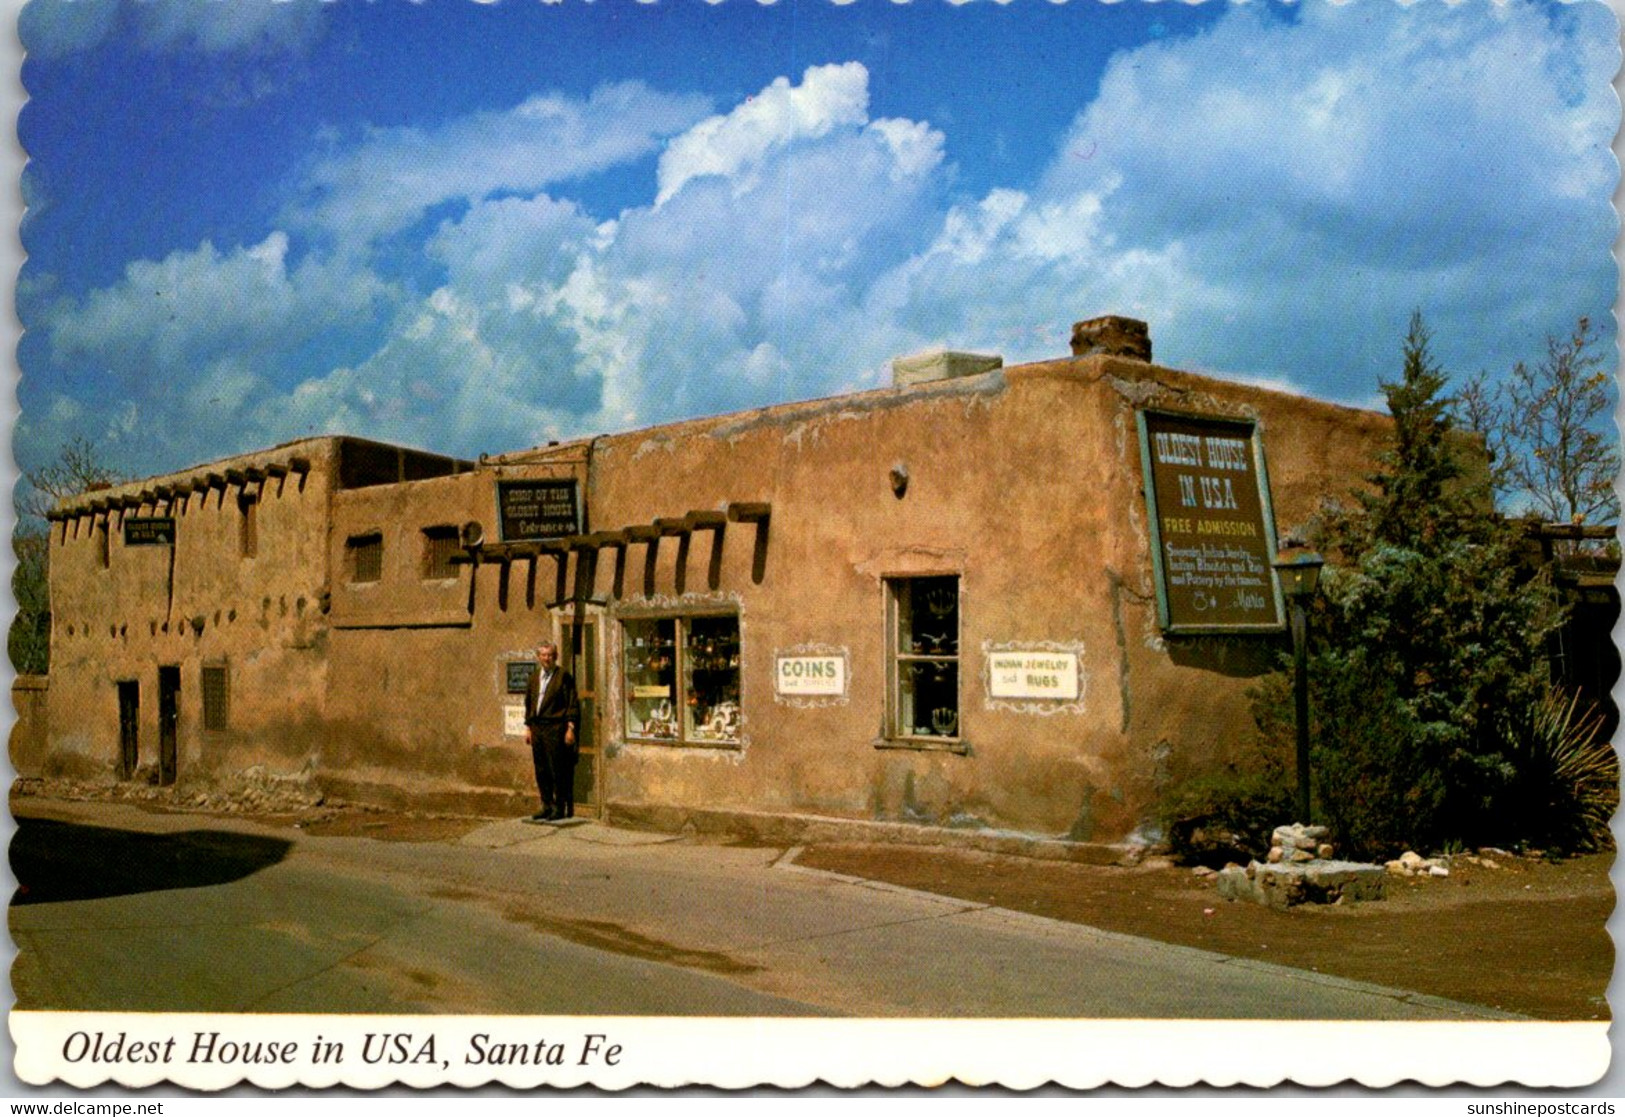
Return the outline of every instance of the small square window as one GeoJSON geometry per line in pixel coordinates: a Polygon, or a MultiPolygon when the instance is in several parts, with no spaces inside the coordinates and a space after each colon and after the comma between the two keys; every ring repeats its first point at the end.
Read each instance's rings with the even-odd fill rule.
{"type": "Polygon", "coordinates": [[[455,579],[459,572],[451,559],[462,551],[458,528],[451,525],[437,525],[423,529],[423,578],[427,580],[455,579]]]}
{"type": "Polygon", "coordinates": [[[349,537],[346,542],[347,561],[349,572],[349,580],[353,583],[368,583],[377,582],[381,579],[383,555],[383,541],[381,532],[349,537]]]}
{"type": "Polygon", "coordinates": [[[201,686],[203,705],[203,729],[213,731],[228,729],[229,701],[228,672],[226,666],[204,666],[201,671],[201,686]]]}

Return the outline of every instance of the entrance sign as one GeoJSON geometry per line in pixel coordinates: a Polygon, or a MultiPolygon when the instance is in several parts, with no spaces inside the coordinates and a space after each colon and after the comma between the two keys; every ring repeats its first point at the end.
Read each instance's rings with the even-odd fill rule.
{"type": "Polygon", "coordinates": [[[1079,697],[1079,661],[1076,653],[1052,651],[1008,651],[988,653],[989,695],[996,698],[1075,700],[1079,697]]]}
{"type": "Polygon", "coordinates": [[[503,542],[528,541],[562,537],[577,534],[581,529],[580,505],[576,480],[499,480],[496,485],[500,537],[503,542]]]}
{"type": "Polygon", "coordinates": [[[1276,550],[1273,515],[1261,442],[1254,422],[1141,410],[1138,417],[1146,500],[1150,524],[1160,623],[1168,633],[1275,632],[1284,626],[1284,608],[1269,564],[1276,550]]]}
{"type": "Polygon", "coordinates": [[[123,522],[123,541],[125,546],[140,546],[173,545],[175,538],[175,517],[126,517],[123,522]]]}
{"type": "Polygon", "coordinates": [[[845,659],[841,655],[779,656],[776,661],[775,682],[777,694],[787,696],[838,696],[846,693],[845,659]]]}

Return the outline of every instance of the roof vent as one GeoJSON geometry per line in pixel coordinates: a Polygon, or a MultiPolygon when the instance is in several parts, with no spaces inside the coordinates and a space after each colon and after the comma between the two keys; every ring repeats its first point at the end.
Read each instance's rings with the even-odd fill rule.
{"type": "Polygon", "coordinates": [[[1149,363],[1152,359],[1152,349],[1147,322],[1126,317],[1108,315],[1074,323],[1071,341],[1072,354],[1076,357],[1100,355],[1122,357],[1149,363]]]}
{"type": "Polygon", "coordinates": [[[956,351],[938,348],[896,358],[892,360],[893,386],[901,387],[980,374],[1001,368],[1003,364],[1003,356],[956,351]]]}

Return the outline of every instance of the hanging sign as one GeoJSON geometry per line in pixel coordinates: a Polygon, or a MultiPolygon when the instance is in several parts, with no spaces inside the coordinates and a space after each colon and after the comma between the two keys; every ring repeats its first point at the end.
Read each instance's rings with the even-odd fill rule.
{"type": "Polygon", "coordinates": [[[508,480],[496,482],[496,490],[500,536],[503,542],[529,541],[563,537],[579,533],[581,529],[580,507],[576,480],[508,480]]]}
{"type": "Polygon", "coordinates": [[[1270,564],[1276,549],[1273,516],[1261,442],[1254,422],[1142,410],[1137,414],[1161,626],[1170,633],[1266,632],[1282,629],[1284,612],[1270,564]]]}

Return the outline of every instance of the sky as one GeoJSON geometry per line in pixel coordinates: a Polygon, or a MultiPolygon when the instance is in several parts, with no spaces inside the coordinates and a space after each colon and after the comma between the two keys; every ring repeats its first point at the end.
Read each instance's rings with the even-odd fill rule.
{"type": "Polygon", "coordinates": [[[889,384],[891,358],[937,346],[1001,354],[1008,364],[1067,355],[1071,322],[1111,312],[1148,320],[1158,362],[1360,406],[1380,406],[1379,382],[1397,377],[1406,322],[1420,310],[1447,371],[1501,377],[1587,315],[1613,346],[1618,24],[1606,3],[1367,0],[1227,3],[890,0],[503,0],[32,0],[21,10],[24,267],[17,284],[20,380],[12,452],[23,471],[49,463],[71,438],[87,438],[120,473],[141,477],[309,435],[341,432],[466,456],[889,384]]]}

